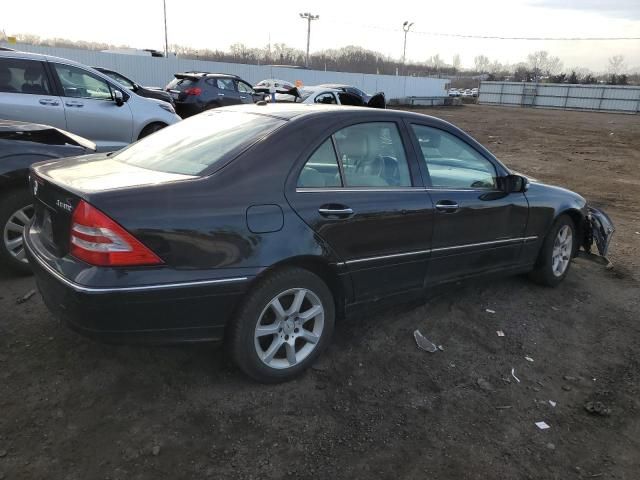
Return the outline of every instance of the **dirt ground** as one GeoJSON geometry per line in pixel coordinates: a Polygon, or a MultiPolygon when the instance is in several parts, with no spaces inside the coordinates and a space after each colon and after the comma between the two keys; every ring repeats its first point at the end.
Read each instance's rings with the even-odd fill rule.
{"type": "Polygon", "coordinates": [[[542,180],[571,187],[611,214],[618,228],[611,248],[612,269],[579,258],[565,282],[555,290],[536,286],[521,277],[458,284],[431,295],[423,304],[413,304],[346,319],[338,324],[332,345],[314,368],[295,382],[265,387],[248,381],[224,359],[221,349],[209,346],[153,347],[107,346],[85,339],[56,324],[37,295],[20,305],[15,300],[34,287],[33,279],[0,275],[0,479],[236,479],[281,478],[484,479],[639,479],[640,473],[640,290],[639,285],[640,201],[640,116],[470,106],[424,110],[465,128],[513,168],[542,180]],[[416,328],[445,349],[434,354],[417,350],[412,333],[416,328]],[[589,414],[585,409],[586,402],[601,402],[609,415],[589,414]],[[551,427],[542,431],[534,423],[544,421],[551,427]]]}

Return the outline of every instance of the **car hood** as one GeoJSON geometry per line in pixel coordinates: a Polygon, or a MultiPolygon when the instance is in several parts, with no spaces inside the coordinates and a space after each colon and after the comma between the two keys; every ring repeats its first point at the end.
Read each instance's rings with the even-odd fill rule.
{"type": "Polygon", "coordinates": [[[34,165],[33,170],[38,175],[77,194],[153,185],[175,181],[193,179],[198,177],[187,175],[162,172],[143,168],[114,160],[104,153],[68,158],[63,160],[42,162],[34,165]]]}

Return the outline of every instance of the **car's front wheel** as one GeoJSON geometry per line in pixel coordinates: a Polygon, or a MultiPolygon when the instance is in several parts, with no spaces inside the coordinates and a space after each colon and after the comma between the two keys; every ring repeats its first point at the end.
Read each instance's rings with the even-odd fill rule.
{"type": "Polygon", "coordinates": [[[537,266],[531,274],[531,278],[538,283],[549,286],[555,287],[565,278],[568,273],[577,243],[575,225],[572,219],[566,215],[562,215],[554,223],[545,239],[539,255],[537,266]]]}
{"type": "Polygon", "coordinates": [[[15,273],[22,274],[27,274],[31,273],[24,249],[23,233],[26,226],[34,215],[34,209],[32,203],[33,200],[27,189],[15,189],[0,197],[0,231],[2,234],[2,241],[0,244],[0,263],[7,267],[15,273]]]}
{"type": "Polygon", "coordinates": [[[146,126],[141,132],[138,138],[139,139],[141,139],[154,133],[166,127],[167,125],[161,122],[155,122],[146,126]]]}
{"type": "Polygon", "coordinates": [[[258,381],[265,383],[273,383],[289,380],[307,369],[326,347],[332,334],[335,317],[335,305],[333,295],[323,280],[309,271],[297,268],[286,268],[268,275],[257,284],[244,301],[236,317],[229,327],[226,341],[228,349],[235,363],[249,376],[258,381]]]}

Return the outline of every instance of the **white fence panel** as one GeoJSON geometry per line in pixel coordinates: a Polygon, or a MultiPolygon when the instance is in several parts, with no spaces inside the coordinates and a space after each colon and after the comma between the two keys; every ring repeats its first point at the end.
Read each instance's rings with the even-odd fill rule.
{"type": "Polygon", "coordinates": [[[512,106],[516,105],[549,108],[561,108],[583,110],[634,113],[640,113],[640,86],[584,85],[562,84],[541,84],[518,82],[481,82],[479,94],[479,103],[512,106]]]}
{"type": "Polygon", "coordinates": [[[238,75],[252,84],[268,78],[277,78],[290,81],[301,80],[304,85],[314,85],[326,83],[341,83],[354,85],[370,93],[383,91],[388,99],[411,96],[424,97],[447,97],[446,87],[450,80],[427,77],[411,77],[311,70],[293,68],[204,61],[187,59],[178,57],[160,58],[147,56],[131,55],[76,49],[26,45],[5,45],[15,49],[70,59],[91,66],[97,66],[116,70],[144,85],[165,86],[173,77],[174,73],[192,70],[229,73],[238,75]]]}

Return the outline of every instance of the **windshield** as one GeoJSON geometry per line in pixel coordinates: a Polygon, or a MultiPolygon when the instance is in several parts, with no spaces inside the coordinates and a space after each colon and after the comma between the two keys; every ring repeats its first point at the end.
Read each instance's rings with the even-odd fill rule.
{"type": "Polygon", "coordinates": [[[124,77],[114,72],[103,72],[103,73],[117,82],[131,90],[135,89],[133,83],[124,77]]]}
{"type": "Polygon", "coordinates": [[[262,115],[238,112],[220,111],[213,111],[201,114],[168,127],[135,143],[115,154],[112,158],[123,163],[158,171],[188,175],[198,175],[226,156],[236,154],[270,132],[283,124],[284,120],[262,115]]]}

